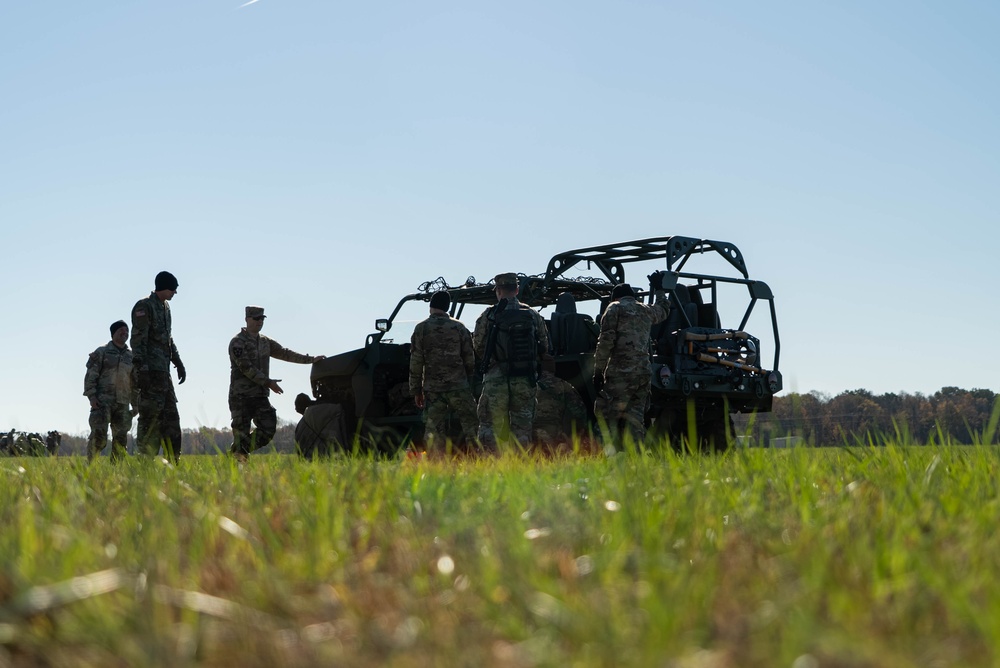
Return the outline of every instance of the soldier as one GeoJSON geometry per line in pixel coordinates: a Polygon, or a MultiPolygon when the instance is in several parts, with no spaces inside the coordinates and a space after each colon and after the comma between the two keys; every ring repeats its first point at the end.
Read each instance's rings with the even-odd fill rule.
{"type": "Polygon", "coordinates": [[[538,371],[541,356],[548,351],[548,335],[544,319],[534,310],[518,301],[517,296],[519,291],[516,273],[504,273],[496,276],[494,280],[497,304],[483,312],[477,320],[473,336],[474,348],[484,370],[483,388],[478,407],[480,441],[486,447],[495,449],[502,443],[506,445],[511,436],[524,448],[530,444],[538,371]]]}
{"type": "Polygon", "coordinates": [[[311,364],[325,357],[297,353],[288,349],[266,336],[260,334],[265,318],[264,309],[259,306],[246,306],[245,311],[245,326],[229,343],[229,356],[231,364],[231,377],[229,393],[229,404],[232,420],[233,441],[231,452],[240,462],[245,462],[252,451],[265,447],[271,441],[277,428],[277,414],[267,398],[272,390],[280,395],[284,390],[278,385],[279,379],[272,379],[269,375],[270,357],[294,363],[311,364]],[[256,424],[256,429],[251,432],[252,422],[256,424]]]}
{"type": "Polygon", "coordinates": [[[179,384],[186,381],[186,371],[171,335],[171,315],[169,303],[177,292],[178,281],[170,272],[162,271],[156,275],[154,290],[149,296],[138,301],[132,309],[132,329],[130,342],[133,356],[134,388],[138,393],[137,405],[138,415],[136,445],[139,453],[148,456],[156,456],[162,444],[164,455],[177,463],[181,452],[182,436],[176,396],[170,376],[170,364],[175,365],[179,384]]]}
{"type": "Polygon", "coordinates": [[[432,294],[429,306],[430,316],[416,326],[411,338],[409,370],[409,389],[417,407],[425,411],[425,439],[429,450],[436,445],[444,445],[446,438],[446,421],[449,410],[456,415],[460,423],[465,443],[472,444],[475,440],[478,428],[478,419],[472,391],[472,380],[475,369],[475,357],[471,334],[463,323],[449,316],[450,296],[445,289],[432,294]]]}
{"type": "Polygon", "coordinates": [[[547,446],[551,451],[570,443],[574,434],[581,435],[587,426],[588,418],[586,406],[579,394],[571,383],[555,375],[555,364],[551,357],[546,356],[542,363],[542,371],[539,377],[536,396],[536,407],[533,425],[534,442],[547,446]]]}
{"type": "Polygon", "coordinates": [[[46,440],[46,449],[50,455],[54,456],[57,454],[61,441],[61,436],[60,432],[56,430],[52,430],[47,433],[46,440]]]}
{"type": "MultiPolygon", "coordinates": [[[[132,424],[131,395],[131,377],[133,366],[133,354],[126,344],[129,334],[128,325],[120,319],[110,326],[111,341],[90,354],[84,381],[84,396],[88,397],[91,408],[89,422],[91,430],[88,440],[87,461],[92,461],[107,445],[108,429],[110,424],[112,435],[111,461],[117,462],[123,459],[126,453],[127,437],[132,424]]],[[[57,447],[55,436],[58,432],[50,432],[47,447],[51,452],[57,447]]]]}
{"type": "Polygon", "coordinates": [[[333,451],[345,449],[348,442],[343,408],[338,404],[314,401],[307,394],[301,393],[295,397],[295,409],[302,417],[295,428],[295,442],[299,453],[308,459],[312,459],[318,456],[329,456],[333,451]]]}
{"type": "Polygon", "coordinates": [[[615,436],[623,434],[623,426],[628,428],[634,440],[641,441],[645,435],[644,414],[648,402],[651,368],[649,356],[651,326],[667,318],[669,306],[663,302],[662,292],[657,292],[657,302],[650,306],[637,301],[633,289],[628,284],[619,284],[612,290],[612,302],[607,308],[600,322],[601,329],[595,354],[595,374],[593,380],[597,398],[595,405],[595,414],[615,436]]]}

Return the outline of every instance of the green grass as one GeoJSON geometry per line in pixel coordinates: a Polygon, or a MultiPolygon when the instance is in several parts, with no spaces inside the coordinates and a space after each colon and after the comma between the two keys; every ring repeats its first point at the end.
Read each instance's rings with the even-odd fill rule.
{"type": "Polygon", "coordinates": [[[997,449],[989,447],[890,447],[734,451],[722,456],[629,455],[543,460],[517,457],[459,462],[338,460],[313,464],[288,456],[254,456],[242,471],[226,457],[182,457],[180,468],[132,458],[118,468],[103,459],[88,468],[81,458],[0,459],[0,665],[161,666],[198,665],[471,666],[959,666],[1000,665],[1000,584],[994,576],[1000,554],[997,449]]]}

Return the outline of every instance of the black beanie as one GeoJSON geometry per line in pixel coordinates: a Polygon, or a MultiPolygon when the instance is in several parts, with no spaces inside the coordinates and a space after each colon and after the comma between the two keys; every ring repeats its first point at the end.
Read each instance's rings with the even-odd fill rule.
{"type": "Polygon", "coordinates": [[[624,297],[634,297],[635,294],[631,286],[627,284],[619,284],[614,287],[611,294],[612,300],[616,301],[624,297]]]}
{"type": "Polygon", "coordinates": [[[166,290],[176,290],[179,284],[174,275],[166,271],[160,271],[155,278],[155,291],[166,290]]]}
{"type": "Polygon", "coordinates": [[[450,305],[450,296],[447,290],[442,290],[434,293],[430,300],[430,308],[438,309],[447,311],[450,305]]]}
{"type": "Polygon", "coordinates": [[[128,327],[127,323],[122,320],[118,320],[111,325],[110,328],[111,335],[113,336],[118,329],[122,327],[128,327]]]}

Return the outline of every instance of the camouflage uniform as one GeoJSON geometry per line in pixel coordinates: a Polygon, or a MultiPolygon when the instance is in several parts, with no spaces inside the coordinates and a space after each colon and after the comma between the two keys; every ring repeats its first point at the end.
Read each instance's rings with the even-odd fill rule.
{"type": "Polygon", "coordinates": [[[317,456],[326,456],[337,450],[344,450],[347,446],[348,441],[346,430],[344,410],[339,404],[325,403],[316,403],[306,408],[295,429],[295,439],[299,452],[308,459],[312,459],[317,456]]]}
{"type": "MultiPolygon", "coordinates": [[[[109,423],[112,431],[112,462],[124,458],[127,444],[127,436],[132,424],[131,398],[131,377],[133,366],[133,352],[126,346],[120,349],[112,341],[91,353],[88,360],[84,383],[84,396],[97,399],[98,407],[91,409],[89,419],[91,431],[88,441],[88,459],[93,459],[106,447],[109,423]]],[[[53,437],[53,449],[56,442],[53,437]]]]}
{"type": "MultiPolygon", "coordinates": [[[[500,367],[501,360],[494,356],[484,377],[482,393],[478,404],[479,438],[484,447],[497,448],[499,444],[506,444],[511,436],[521,445],[527,447],[531,440],[536,398],[536,378],[505,375],[500,367]]],[[[545,321],[540,314],[513,298],[508,301],[507,310],[527,309],[533,316],[539,360],[548,351],[548,335],[545,321]]],[[[492,308],[483,312],[476,321],[473,343],[477,359],[483,359],[491,324],[489,319],[492,308]]]]}
{"type": "Polygon", "coordinates": [[[636,440],[644,439],[645,433],[644,416],[649,397],[651,367],[649,357],[650,330],[652,325],[666,319],[669,306],[659,303],[648,305],[638,302],[633,296],[625,296],[609,305],[600,322],[601,329],[595,354],[595,369],[597,374],[603,374],[605,383],[595,403],[595,412],[616,435],[623,420],[636,440]]]}
{"type": "Polygon", "coordinates": [[[169,302],[160,300],[153,291],[149,297],[139,300],[132,309],[131,345],[138,393],[138,416],[136,447],[141,454],[152,456],[157,454],[162,443],[164,454],[177,461],[181,453],[182,437],[177,401],[169,371],[171,361],[181,370],[183,365],[171,336],[171,316],[169,302]]]}
{"type": "Polygon", "coordinates": [[[244,328],[229,343],[229,356],[231,364],[231,380],[229,392],[229,404],[232,421],[233,441],[231,452],[246,455],[267,445],[274,436],[277,426],[276,412],[269,401],[270,388],[269,363],[271,357],[288,362],[307,364],[313,362],[314,357],[289,350],[263,334],[251,334],[244,328]],[[256,423],[256,430],[251,431],[251,422],[256,423]]]}
{"type": "Polygon", "coordinates": [[[439,439],[442,444],[447,437],[446,424],[449,412],[453,412],[460,422],[465,443],[473,443],[477,435],[478,421],[471,383],[475,368],[475,357],[471,335],[464,324],[444,313],[434,313],[417,325],[412,335],[409,368],[409,390],[412,396],[423,394],[426,426],[426,440],[429,448],[439,439]]]}
{"type": "Polygon", "coordinates": [[[579,434],[587,428],[588,415],[586,407],[581,397],[571,383],[558,377],[549,370],[543,370],[539,377],[536,396],[536,406],[533,425],[534,442],[551,446],[568,442],[574,433],[579,434]]]}

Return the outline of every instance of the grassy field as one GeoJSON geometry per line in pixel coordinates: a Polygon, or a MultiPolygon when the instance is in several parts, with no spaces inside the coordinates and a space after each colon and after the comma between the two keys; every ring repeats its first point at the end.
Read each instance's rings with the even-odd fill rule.
{"type": "Polygon", "coordinates": [[[312,464],[289,456],[254,456],[243,470],[226,457],[183,457],[179,467],[133,458],[116,468],[104,458],[89,468],[81,458],[0,459],[0,665],[143,666],[228,665],[425,666],[666,666],[700,668],[738,666],[1000,666],[1000,547],[997,449],[979,446],[892,447],[742,450],[720,456],[618,455],[545,460],[517,457],[459,462],[340,460],[312,464]]]}

